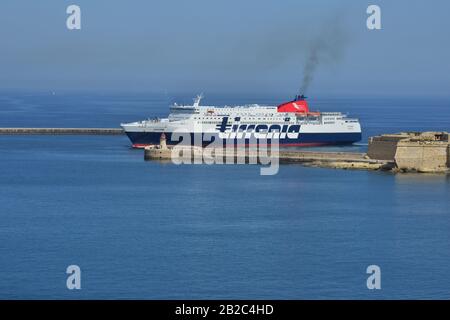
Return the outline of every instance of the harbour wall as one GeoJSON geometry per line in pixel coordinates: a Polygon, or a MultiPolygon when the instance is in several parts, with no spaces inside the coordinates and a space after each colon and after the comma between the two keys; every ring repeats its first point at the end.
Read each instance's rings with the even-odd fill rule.
{"type": "Polygon", "coordinates": [[[123,135],[124,133],[123,129],[119,128],[0,128],[0,135],[123,135]]]}
{"type": "Polygon", "coordinates": [[[397,150],[395,156],[395,162],[399,170],[403,170],[405,171],[412,170],[422,172],[432,172],[447,171],[449,167],[448,161],[449,157],[449,148],[448,144],[443,143],[433,143],[433,144],[421,142],[400,141],[397,146],[397,150]]]}
{"type": "Polygon", "coordinates": [[[450,168],[450,145],[449,143],[447,150],[447,167],[450,168]]]}
{"type": "Polygon", "coordinates": [[[373,159],[394,161],[396,165],[396,169],[400,171],[433,172],[448,172],[450,168],[450,145],[449,134],[446,132],[412,132],[408,133],[388,134],[370,138],[368,150],[368,156],[373,159]]]}
{"type": "MultiPolygon", "coordinates": [[[[416,172],[433,173],[450,172],[450,149],[449,134],[445,132],[405,132],[397,134],[388,134],[369,138],[368,153],[336,152],[294,151],[280,150],[275,155],[281,163],[293,162],[311,166],[350,169],[385,170],[391,170],[395,172],[416,172]]],[[[175,147],[168,147],[163,137],[159,146],[146,147],[144,153],[145,160],[174,160],[174,158],[184,158],[188,163],[195,158],[203,160],[205,155],[205,149],[193,147],[184,147],[184,151],[173,152],[175,147]],[[186,160],[185,151],[189,154],[186,160]]],[[[257,151],[253,150],[234,148],[218,148],[207,151],[207,157],[213,156],[221,162],[231,155],[235,160],[244,158],[246,162],[252,159],[258,159],[259,155],[257,151]]],[[[265,151],[261,155],[266,156],[265,151]]]]}
{"type": "Polygon", "coordinates": [[[144,160],[175,161],[179,163],[181,159],[184,163],[207,163],[213,159],[215,163],[230,163],[230,162],[242,164],[249,163],[254,164],[267,162],[267,158],[276,157],[280,163],[298,163],[310,166],[349,169],[364,169],[371,170],[390,169],[393,165],[393,161],[380,160],[368,158],[365,153],[339,152],[288,151],[280,150],[275,154],[271,154],[265,150],[260,153],[256,150],[250,150],[246,148],[216,148],[206,149],[198,147],[175,147],[171,146],[167,147],[153,146],[149,146],[144,149],[144,160]]]}
{"type": "Polygon", "coordinates": [[[369,140],[368,150],[367,154],[370,158],[375,159],[394,160],[397,149],[397,145],[400,140],[404,139],[409,137],[408,133],[402,133],[398,134],[386,134],[379,136],[370,137],[369,140]]]}
{"type": "MultiPolygon", "coordinates": [[[[295,162],[313,166],[340,168],[351,168],[360,169],[426,172],[450,172],[450,141],[448,132],[403,132],[396,134],[385,134],[369,138],[368,153],[299,151],[279,150],[277,156],[280,162],[295,162]]],[[[123,135],[124,131],[120,128],[0,128],[0,135],[123,135]]],[[[159,146],[145,147],[144,156],[145,160],[172,160],[172,147],[167,147],[165,139],[161,139],[159,146]]],[[[243,151],[238,149],[233,149],[234,155],[231,155],[236,160],[244,157],[246,161],[257,158],[261,155],[254,151],[243,151]]],[[[207,156],[222,157],[224,162],[230,158],[230,150],[219,149],[209,150],[207,156]]],[[[190,149],[192,155],[204,157],[204,149],[190,149]]],[[[263,156],[268,152],[262,152],[263,156]]]]}

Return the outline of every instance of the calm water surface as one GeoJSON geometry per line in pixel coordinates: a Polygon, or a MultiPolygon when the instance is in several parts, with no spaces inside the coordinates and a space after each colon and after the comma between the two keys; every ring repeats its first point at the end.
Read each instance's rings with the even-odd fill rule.
{"type": "MultiPolygon", "coordinates": [[[[132,150],[126,136],[0,136],[0,298],[133,298],[154,299],[265,298],[292,299],[349,298],[450,298],[450,177],[445,175],[396,175],[388,173],[310,168],[283,164],[276,176],[260,176],[258,166],[207,165],[178,166],[168,163],[144,162],[142,150],[132,150]],[[75,263],[82,268],[82,291],[67,291],[65,268],[75,263]],[[374,292],[366,288],[366,266],[378,264],[382,271],[382,290],[374,292]]],[[[119,123],[155,116],[164,116],[173,98],[163,95],[61,95],[5,93],[0,96],[0,127],[17,126],[46,127],[116,127],[119,123]]],[[[450,99],[371,98],[311,100],[313,105],[323,111],[344,111],[360,118],[364,128],[364,142],[344,150],[364,151],[368,135],[409,130],[450,130],[450,99]]],[[[255,99],[251,97],[213,97],[207,101],[212,104],[255,103],[276,103],[277,99],[255,99]]],[[[189,102],[191,97],[178,97],[177,101],[189,102]]]]}

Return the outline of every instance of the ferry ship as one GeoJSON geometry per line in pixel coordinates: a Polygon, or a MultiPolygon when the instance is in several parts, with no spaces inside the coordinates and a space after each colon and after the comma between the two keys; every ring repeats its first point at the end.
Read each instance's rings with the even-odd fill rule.
{"type": "Polygon", "coordinates": [[[178,137],[189,135],[192,146],[196,138],[200,133],[203,147],[217,139],[230,140],[237,144],[249,144],[256,139],[257,143],[269,143],[274,139],[278,139],[279,147],[338,145],[352,144],[361,140],[361,127],[358,119],[350,118],[340,112],[311,112],[305,95],[297,95],[293,100],[276,106],[250,105],[228,107],[206,106],[200,105],[202,94],[194,99],[193,105],[181,105],[175,104],[171,106],[169,117],[161,119],[157,118],[122,124],[121,125],[135,148],[141,148],[151,145],[158,145],[162,136],[166,138],[167,144],[172,145],[178,144],[183,138],[178,137]]]}

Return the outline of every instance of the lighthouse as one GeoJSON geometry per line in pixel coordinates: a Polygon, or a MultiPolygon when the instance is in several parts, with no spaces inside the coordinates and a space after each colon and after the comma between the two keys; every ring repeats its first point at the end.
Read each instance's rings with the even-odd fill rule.
{"type": "Polygon", "coordinates": [[[163,149],[167,149],[166,138],[165,134],[163,133],[165,132],[163,132],[160,137],[160,148],[163,149]]]}

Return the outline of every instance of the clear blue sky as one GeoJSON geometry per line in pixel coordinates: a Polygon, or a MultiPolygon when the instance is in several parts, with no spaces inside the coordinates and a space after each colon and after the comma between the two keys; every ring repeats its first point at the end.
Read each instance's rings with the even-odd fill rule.
{"type": "Polygon", "coordinates": [[[249,0],[74,0],[47,0],[43,1],[1,0],[0,8],[0,90],[16,89],[49,91],[68,90],[203,92],[252,92],[295,93],[300,86],[303,65],[308,53],[309,44],[322,34],[333,35],[338,29],[339,56],[326,58],[318,67],[309,94],[426,94],[447,95],[450,88],[450,2],[445,0],[347,1],[325,0],[306,1],[296,0],[279,1],[249,0]],[[369,31],[366,27],[366,9],[369,4],[379,4],[382,10],[382,31],[369,31]],[[66,29],[66,6],[77,3],[82,9],[82,30],[70,31],[66,29]]]}

